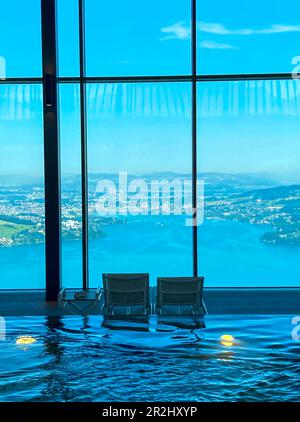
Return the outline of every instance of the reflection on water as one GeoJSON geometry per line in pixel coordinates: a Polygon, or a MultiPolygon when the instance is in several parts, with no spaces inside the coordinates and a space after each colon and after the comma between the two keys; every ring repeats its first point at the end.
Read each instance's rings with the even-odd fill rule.
{"type": "Polygon", "coordinates": [[[300,377],[300,343],[291,339],[291,317],[273,317],[206,317],[205,321],[166,319],[151,317],[147,320],[124,320],[104,319],[100,316],[76,317],[41,317],[7,318],[8,334],[5,341],[0,341],[0,400],[7,401],[186,401],[192,400],[199,401],[262,401],[287,400],[300,401],[299,385],[300,377]],[[35,337],[36,341],[23,347],[15,343],[19,336],[35,337]],[[224,334],[233,336],[235,341],[231,344],[220,341],[224,334]]]}

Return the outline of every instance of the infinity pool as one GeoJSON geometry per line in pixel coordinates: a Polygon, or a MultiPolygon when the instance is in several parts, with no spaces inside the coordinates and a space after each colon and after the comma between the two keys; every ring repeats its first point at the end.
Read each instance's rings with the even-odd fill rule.
{"type": "Polygon", "coordinates": [[[104,322],[101,317],[40,317],[6,318],[6,339],[0,340],[0,401],[7,401],[289,401],[300,401],[300,341],[293,340],[291,334],[293,327],[290,316],[264,316],[250,317],[210,316],[205,318],[205,326],[191,321],[159,321],[153,317],[148,323],[136,322],[104,322]],[[234,341],[219,340],[224,333],[234,336],[234,341]],[[19,336],[29,336],[30,340],[24,338],[19,336]]]}

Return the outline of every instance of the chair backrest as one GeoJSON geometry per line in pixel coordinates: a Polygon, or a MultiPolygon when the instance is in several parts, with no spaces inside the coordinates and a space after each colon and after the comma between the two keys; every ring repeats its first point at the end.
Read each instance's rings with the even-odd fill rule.
{"type": "Polygon", "coordinates": [[[150,307],[149,289],[149,274],[103,274],[104,300],[106,306],[128,306],[143,305],[146,307],[150,307]]]}
{"type": "Polygon", "coordinates": [[[193,305],[201,306],[202,298],[204,281],[204,277],[179,277],[167,278],[157,278],[157,307],[159,308],[166,305],[174,306],[193,305]]]}

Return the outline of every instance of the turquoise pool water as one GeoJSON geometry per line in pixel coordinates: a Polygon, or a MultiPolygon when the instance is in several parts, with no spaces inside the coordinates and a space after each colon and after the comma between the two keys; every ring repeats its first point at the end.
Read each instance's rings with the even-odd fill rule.
{"type": "Polygon", "coordinates": [[[205,318],[205,329],[201,323],[187,320],[158,321],[154,316],[147,322],[104,322],[102,317],[40,317],[6,318],[6,338],[0,341],[0,401],[191,401],[300,401],[300,342],[292,339],[292,316],[258,316],[252,317],[232,316],[210,316],[205,318]],[[19,336],[32,336],[36,342],[29,344],[17,344],[19,336]],[[234,336],[234,342],[229,344],[219,339],[224,333],[234,336]]]}

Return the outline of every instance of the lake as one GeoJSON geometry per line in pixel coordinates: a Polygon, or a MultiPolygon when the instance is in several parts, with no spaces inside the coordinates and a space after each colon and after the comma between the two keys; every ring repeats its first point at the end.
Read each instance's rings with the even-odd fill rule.
{"type": "MultiPolygon", "coordinates": [[[[199,227],[198,238],[199,275],[205,275],[205,285],[211,287],[236,286],[300,286],[300,248],[280,245],[268,245],[261,242],[260,238],[269,228],[242,222],[207,220],[199,227]]],[[[92,287],[102,285],[101,274],[105,272],[150,272],[150,285],[156,285],[156,276],[181,276],[192,275],[192,228],[184,226],[183,216],[148,217],[131,217],[126,224],[116,224],[104,227],[105,237],[90,241],[89,255],[90,283],[92,287]]],[[[0,289],[33,289],[45,287],[44,244],[0,248],[0,289]]],[[[63,268],[63,287],[79,287],[81,283],[81,243],[77,241],[63,242],[62,254],[63,268]]]]}

